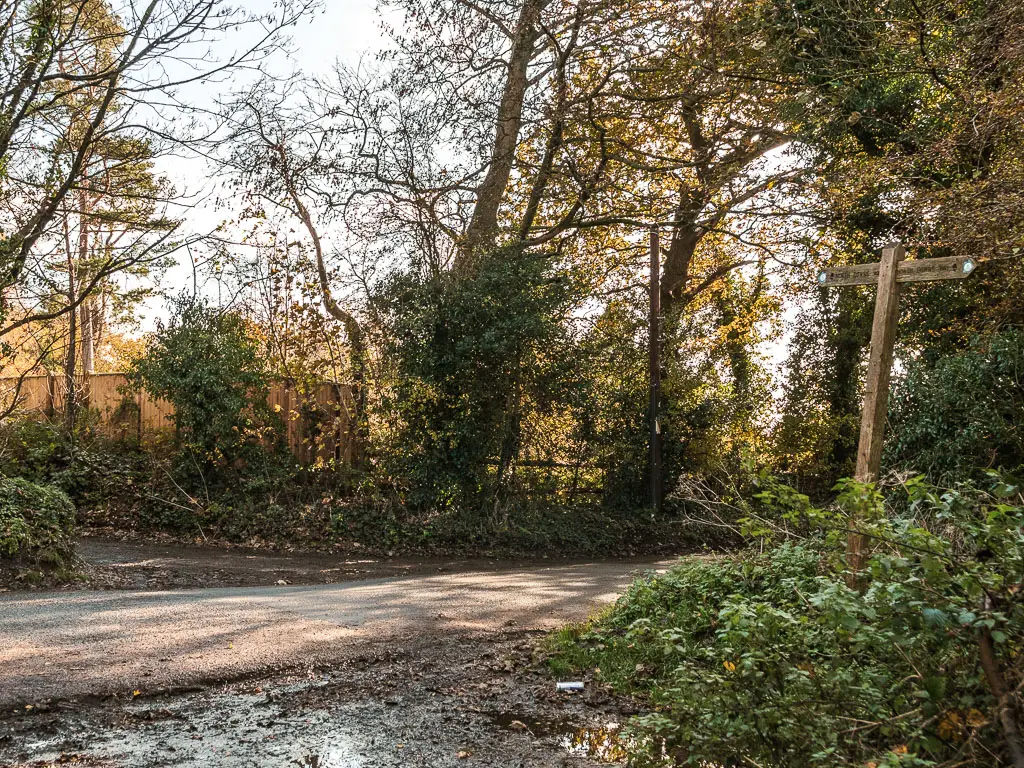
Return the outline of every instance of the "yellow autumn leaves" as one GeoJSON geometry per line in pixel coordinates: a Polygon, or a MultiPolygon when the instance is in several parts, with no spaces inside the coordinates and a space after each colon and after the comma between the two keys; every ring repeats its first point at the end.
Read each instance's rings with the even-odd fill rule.
{"type": "Polygon", "coordinates": [[[938,735],[945,740],[958,742],[964,739],[966,730],[978,728],[986,724],[987,719],[983,712],[977,709],[971,709],[963,713],[956,711],[949,711],[944,713],[937,727],[938,735]]]}

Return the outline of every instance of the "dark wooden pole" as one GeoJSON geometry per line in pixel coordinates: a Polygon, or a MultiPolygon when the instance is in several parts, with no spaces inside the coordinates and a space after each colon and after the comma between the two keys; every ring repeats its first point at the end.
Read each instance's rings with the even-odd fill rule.
{"type": "Polygon", "coordinates": [[[49,419],[54,419],[56,412],[56,386],[52,372],[47,370],[46,374],[47,384],[47,395],[46,414],[49,419]]]}
{"type": "Polygon", "coordinates": [[[659,418],[661,366],[660,359],[660,257],[659,234],[657,226],[652,226],[650,230],[650,291],[649,348],[650,368],[649,372],[650,390],[649,412],[650,430],[651,499],[653,508],[660,513],[663,500],[661,434],[659,418]]]}

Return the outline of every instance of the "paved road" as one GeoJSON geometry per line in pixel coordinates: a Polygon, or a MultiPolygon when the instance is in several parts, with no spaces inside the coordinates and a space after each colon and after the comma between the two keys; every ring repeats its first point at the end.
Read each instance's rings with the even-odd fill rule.
{"type": "Polygon", "coordinates": [[[636,570],[665,566],[665,562],[633,561],[369,580],[355,583],[302,587],[286,586],[167,591],[16,593],[0,596],[0,706],[61,698],[225,680],[303,663],[320,664],[354,654],[363,645],[378,641],[417,642],[437,632],[488,631],[513,623],[520,628],[551,628],[583,617],[621,592],[636,570]]]}
{"type": "Polygon", "coordinates": [[[127,541],[91,535],[78,540],[77,554],[86,562],[92,585],[126,589],[166,589],[259,586],[270,586],[283,579],[295,585],[326,584],[381,578],[427,575],[443,572],[489,571],[550,566],[572,562],[539,558],[498,561],[493,558],[380,557],[354,551],[337,552],[287,553],[243,548],[195,545],[188,546],[168,541],[127,541]]]}

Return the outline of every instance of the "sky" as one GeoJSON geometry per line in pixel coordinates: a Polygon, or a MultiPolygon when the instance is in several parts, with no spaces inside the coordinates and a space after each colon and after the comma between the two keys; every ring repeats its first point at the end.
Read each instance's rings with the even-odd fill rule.
{"type": "MultiPolygon", "coordinates": [[[[362,57],[371,56],[385,46],[386,42],[375,0],[322,0],[323,7],[290,30],[291,51],[278,54],[268,62],[268,69],[276,75],[285,76],[299,72],[309,75],[329,74],[336,61],[351,65],[357,65],[362,57]]],[[[211,190],[211,173],[202,159],[176,156],[161,158],[157,164],[157,172],[168,177],[178,189],[185,192],[188,197],[201,196],[211,190]]],[[[209,232],[231,214],[208,203],[188,210],[184,227],[186,232],[209,232]]],[[[192,288],[193,272],[187,254],[181,253],[178,264],[164,275],[159,287],[164,295],[174,295],[183,289],[192,288]]],[[[239,84],[228,81],[217,85],[214,91],[204,84],[183,89],[178,94],[187,102],[206,105],[212,97],[228,93],[239,84]]],[[[151,331],[156,321],[167,314],[165,298],[156,296],[145,302],[139,313],[141,323],[138,332],[151,331]]],[[[257,0],[245,3],[246,10],[253,12],[272,9],[273,0],[257,0]]],[[[225,41],[225,45],[240,46],[244,40],[225,41]]]]}
{"type": "MultiPolygon", "coordinates": [[[[325,0],[325,9],[313,18],[300,26],[295,32],[296,50],[296,64],[304,71],[313,73],[327,71],[337,59],[354,64],[364,52],[379,50],[385,42],[374,0],[325,0]]],[[[266,0],[246,6],[255,8],[271,6],[266,0]]]]}
{"type": "MultiPolygon", "coordinates": [[[[312,75],[328,74],[337,61],[350,65],[357,65],[362,57],[371,56],[387,44],[375,0],[323,0],[323,7],[291,30],[292,44],[288,55],[283,52],[269,63],[272,72],[284,76],[297,72],[312,75]]],[[[200,160],[184,161],[178,159],[160,168],[180,187],[194,192],[209,186],[210,175],[200,160]]],[[[183,259],[165,275],[160,286],[164,296],[176,295],[180,290],[193,288],[193,269],[185,255],[183,259]]],[[[188,226],[193,232],[210,231],[231,214],[209,206],[188,212],[188,226]]],[[[165,298],[155,297],[146,302],[140,313],[141,322],[138,332],[146,332],[153,328],[157,319],[167,315],[165,298]]],[[[761,350],[774,368],[780,366],[785,356],[787,337],[763,343],[761,350]]],[[[271,8],[274,0],[258,0],[246,4],[246,10],[257,11],[271,8]]],[[[211,96],[208,90],[199,89],[193,94],[181,94],[202,103],[211,96]]],[[[797,308],[789,306],[785,322],[788,327],[797,308]]],[[[223,92],[231,91],[231,82],[220,85],[223,92]]],[[[392,24],[400,24],[400,19],[392,17],[392,24]]]]}

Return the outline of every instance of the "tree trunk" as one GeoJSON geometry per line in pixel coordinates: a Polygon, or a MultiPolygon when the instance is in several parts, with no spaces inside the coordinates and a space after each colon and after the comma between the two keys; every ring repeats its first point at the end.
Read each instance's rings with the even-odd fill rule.
{"type": "Polygon", "coordinates": [[[70,226],[70,213],[65,206],[63,220],[63,236],[68,277],[68,286],[67,297],[69,310],[68,315],[68,342],[64,373],[65,383],[64,413],[65,427],[70,437],[73,435],[76,416],[76,390],[75,377],[77,358],[78,312],[74,309],[77,298],[76,261],[75,257],[76,251],[72,246],[70,226]]]}
{"type": "Polygon", "coordinates": [[[661,305],[663,314],[667,317],[671,316],[684,302],[690,276],[690,267],[694,254],[703,234],[692,225],[682,224],[674,228],[670,245],[665,259],[661,284],[661,305]]]}
{"type": "Polygon", "coordinates": [[[864,349],[868,342],[868,329],[861,320],[864,315],[865,300],[855,292],[841,292],[837,300],[837,313],[834,318],[833,331],[827,341],[834,363],[835,379],[829,384],[827,397],[829,414],[843,427],[832,444],[828,460],[836,470],[836,479],[853,471],[857,440],[857,417],[860,411],[859,393],[861,364],[864,349]]]}
{"type": "Polygon", "coordinates": [[[521,364],[519,362],[506,403],[502,438],[496,480],[496,490],[502,490],[511,480],[515,464],[519,457],[522,434],[522,405],[521,364]]]}
{"type": "Polygon", "coordinates": [[[81,366],[83,375],[87,377],[94,373],[94,338],[95,330],[93,326],[94,313],[91,300],[84,300],[80,306],[81,344],[81,366]]]}
{"type": "MultiPolygon", "coordinates": [[[[736,329],[732,329],[727,332],[724,345],[733,385],[733,399],[736,409],[736,417],[749,416],[752,367],[749,349],[736,329]]],[[[733,324],[737,319],[737,314],[729,302],[728,297],[719,297],[716,302],[720,315],[718,328],[723,329],[733,324]]]]}
{"type": "Polygon", "coordinates": [[[321,298],[328,313],[343,325],[349,345],[353,384],[353,398],[355,402],[353,419],[356,438],[352,453],[354,466],[359,466],[362,462],[368,431],[366,412],[366,372],[368,367],[366,343],[362,329],[356,317],[337,302],[332,293],[324,257],[322,240],[310,213],[298,191],[290,168],[288,152],[283,141],[274,147],[281,160],[281,170],[288,195],[295,208],[296,214],[306,229],[313,243],[321,298]]]}
{"type": "Polygon", "coordinates": [[[504,87],[496,119],[494,144],[485,177],[476,190],[476,203],[463,245],[457,257],[456,269],[471,271],[482,254],[494,247],[498,229],[498,212],[509,181],[519,137],[525,96],[528,85],[528,71],[538,36],[541,13],[550,0],[525,0],[512,35],[512,44],[504,87]]]}
{"type": "MultiPolygon", "coordinates": [[[[78,314],[75,310],[68,313],[68,345],[65,363],[65,426],[69,434],[72,434],[75,426],[77,398],[75,376],[77,360],[76,352],[78,331],[77,324],[78,314]]],[[[67,258],[69,283],[68,298],[69,304],[73,304],[76,299],[76,288],[74,259],[69,249],[67,258]]]]}
{"type": "Polygon", "coordinates": [[[104,340],[107,328],[106,317],[107,317],[108,299],[106,294],[101,292],[98,296],[94,296],[91,300],[92,306],[91,322],[93,334],[93,345],[94,355],[98,352],[104,340]]]}
{"type": "MultiPolygon", "coordinates": [[[[83,297],[79,309],[80,318],[79,322],[80,352],[83,381],[81,393],[88,401],[89,379],[93,366],[93,335],[89,298],[83,297]]],[[[91,207],[91,202],[85,189],[78,194],[79,218],[79,230],[77,250],[77,270],[83,270],[88,263],[91,252],[90,245],[91,230],[86,214],[91,207]]],[[[76,278],[80,284],[88,282],[88,273],[78,274],[76,278]]],[[[69,428],[73,426],[77,413],[69,417],[69,428]]],[[[77,410],[78,402],[74,402],[73,410],[77,410]]],[[[74,374],[74,364],[70,369],[74,374]]],[[[83,177],[83,185],[87,182],[83,177]]]]}
{"type": "Polygon", "coordinates": [[[990,630],[983,628],[979,636],[979,654],[985,678],[996,700],[997,716],[1001,725],[1014,768],[1024,768],[1024,742],[1018,724],[1018,713],[1013,699],[1014,693],[1008,689],[997,658],[990,630]]]}

